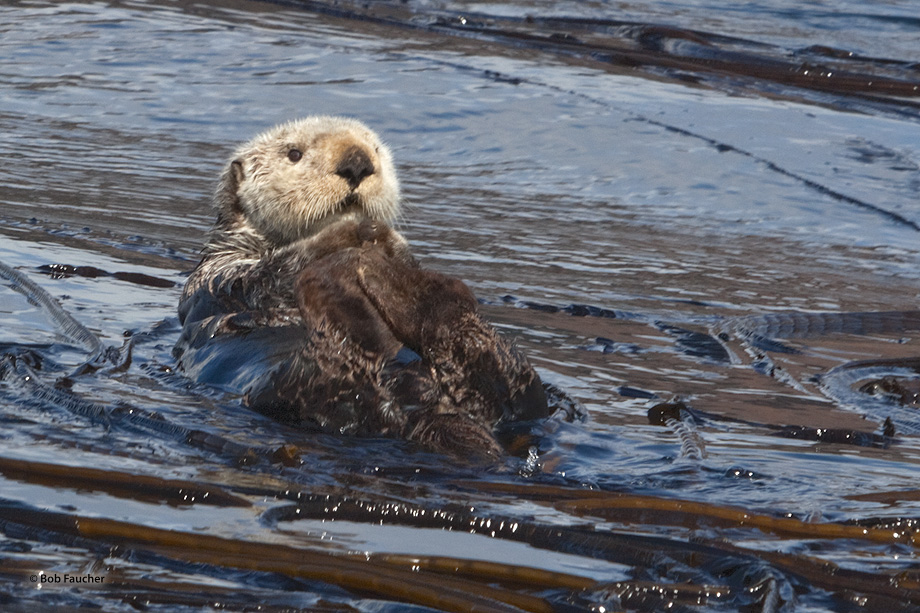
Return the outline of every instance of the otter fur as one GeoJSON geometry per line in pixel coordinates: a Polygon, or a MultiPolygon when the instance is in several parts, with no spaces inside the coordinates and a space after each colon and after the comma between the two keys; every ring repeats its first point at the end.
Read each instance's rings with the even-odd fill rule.
{"type": "Polygon", "coordinates": [[[193,379],[243,394],[245,405],[285,423],[346,434],[401,437],[430,449],[460,455],[500,455],[494,428],[520,421],[546,417],[549,411],[541,380],[525,358],[478,315],[476,298],[462,281],[422,268],[410,253],[407,241],[390,226],[399,214],[399,187],[389,150],[371,130],[353,119],[316,116],[278,126],[239,148],[222,174],[215,198],[217,217],[200,262],[187,281],[178,308],[183,331],[174,351],[182,370],[193,379]]]}

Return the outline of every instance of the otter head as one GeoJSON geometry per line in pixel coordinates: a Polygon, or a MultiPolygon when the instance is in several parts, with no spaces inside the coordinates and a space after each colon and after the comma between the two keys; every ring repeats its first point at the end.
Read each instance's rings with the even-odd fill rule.
{"type": "Polygon", "coordinates": [[[259,233],[272,245],[280,246],[311,235],[334,221],[349,217],[365,217],[390,223],[397,216],[399,209],[399,187],[389,150],[371,130],[358,121],[341,117],[315,116],[278,126],[260,135],[239,149],[223,174],[216,198],[219,211],[219,224],[235,225],[241,224],[259,233]]]}

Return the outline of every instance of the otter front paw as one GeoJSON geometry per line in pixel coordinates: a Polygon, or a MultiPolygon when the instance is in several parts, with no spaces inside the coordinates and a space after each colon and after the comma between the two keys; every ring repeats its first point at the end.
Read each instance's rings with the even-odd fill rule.
{"type": "Polygon", "coordinates": [[[352,248],[327,256],[308,267],[301,273],[296,285],[296,298],[301,315],[310,329],[324,332],[329,331],[352,342],[366,352],[384,360],[396,355],[402,345],[392,335],[386,325],[359,286],[355,274],[355,262],[358,252],[352,248]]]}
{"type": "Polygon", "coordinates": [[[414,267],[418,266],[409,251],[406,239],[382,221],[365,218],[356,219],[350,218],[332,223],[314,235],[299,242],[294,248],[309,256],[309,260],[318,260],[337,252],[349,249],[379,249],[389,258],[393,258],[397,263],[414,267]]]}
{"type": "Polygon", "coordinates": [[[387,242],[394,232],[389,226],[382,222],[370,219],[363,219],[358,224],[356,230],[357,238],[364,244],[381,244],[387,242]]]}
{"type": "Polygon", "coordinates": [[[343,219],[327,226],[312,236],[301,240],[295,247],[310,256],[311,260],[318,260],[340,251],[351,248],[360,248],[367,242],[368,230],[363,227],[366,220],[348,219],[343,219]]]}
{"type": "Polygon", "coordinates": [[[462,281],[433,272],[410,266],[401,265],[392,259],[383,257],[374,250],[365,250],[361,254],[357,271],[359,284],[396,337],[409,347],[418,352],[457,331],[458,324],[476,317],[476,301],[471,291],[462,281]]]}

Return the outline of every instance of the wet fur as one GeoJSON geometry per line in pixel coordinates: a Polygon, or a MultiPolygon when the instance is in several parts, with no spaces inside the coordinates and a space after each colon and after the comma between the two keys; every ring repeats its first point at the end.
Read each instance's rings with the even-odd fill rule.
{"type": "Polygon", "coordinates": [[[403,437],[435,450],[464,455],[499,455],[501,451],[492,430],[502,423],[544,417],[548,411],[540,379],[523,357],[478,316],[475,297],[461,281],[421,268],[409,252],[406,240],[388,225],[398,213],[398,187],[388,150],[370,130],[353,120],[319,117],[278,127],[239,149],[224,172],[215,199],[219,215],[199,265],[189,278],[178,309],[184,330],[175,350],[181,366],[192,378],[244,393],[245,404],[286,423],[357,435],[403,437]],[[289,154],[293,148],[304,154],[294,162],[289,154]]]}

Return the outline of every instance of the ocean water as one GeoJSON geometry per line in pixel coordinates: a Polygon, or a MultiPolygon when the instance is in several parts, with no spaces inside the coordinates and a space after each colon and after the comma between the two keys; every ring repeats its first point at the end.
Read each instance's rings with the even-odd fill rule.
{"type": "Polygon", "coordinates": [[[915,2],[647,2],[160,2],[0,2],[0,263],[14,270],[0,285],[0,605],[6,610],[95,607],[107,610],[596,610],[916,610],[920,605],[915,541],[920,469],[920,315],[920,20],[915,2]],[[399,227],[424,265],[465,280],[480,299],[482,313],[523,348],[544,379],[564,389],[589,412],[585,422],[550,422],[506,460],[489,467],[417,451],[398,441],[351,439],[296,431],[249,412],[233,396],[192,384],[175,371],[176,303],[214,216],[209,197],[235,145],[280,122],[314,113],[357,116],[380,134],[393,150],[405,198],[399,227]],[[92,351],[68,322],[78,322],[107,349],[107,359],[85,366],[92,351]],[[22,286],[24,276],[54,299],[50,307],[22,286]],[[102,577],[97,583],[66,583],[64,575],[102,577]]]}

